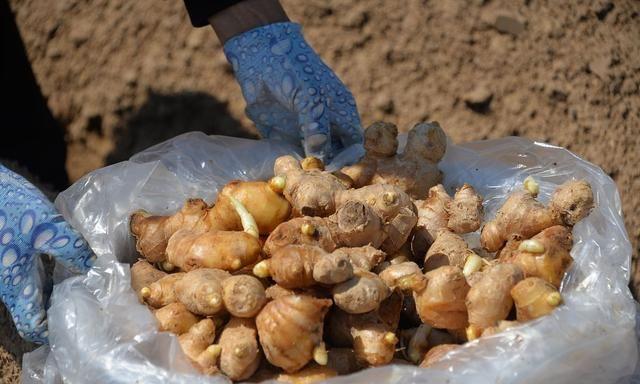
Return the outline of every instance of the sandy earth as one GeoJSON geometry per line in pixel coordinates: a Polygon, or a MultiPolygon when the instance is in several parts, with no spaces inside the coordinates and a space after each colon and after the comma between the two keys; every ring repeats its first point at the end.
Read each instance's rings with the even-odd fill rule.
{"type": "MultiPolygon", "coordinates": [[[[378,118],[396,122],[404,131],[420,120],[438,120],[455,142],[518,135],[566,147],[603,168],[615,180],[621,193],[626,223],[637,256],[640,233],[640,69],[640,3],[636,1],[594,1],[592,5],[568,4],[552,1],[407,1],[401,2],[338,0],[297,1],[287,0],[283,2],[292,19],[303,23],[308,40],[354,92],[365,126],[378,118]]],[[[119,161],[150,145],[186,131],[202,130],[208,133],[255,135],[249,120],[243,114],[244,102],[212,30],[191,28],[181,1],[122,0],[82,1],[11,0],[35,72],[54,115],[66,126],[69,152],[67,168],[74,179],[109,162],[119,161]]],[[[20,353],[29,346],[16,341],[3,312],[0,330],[0,360],[0,377],[12,383],[17,376],[20,353]]]]}

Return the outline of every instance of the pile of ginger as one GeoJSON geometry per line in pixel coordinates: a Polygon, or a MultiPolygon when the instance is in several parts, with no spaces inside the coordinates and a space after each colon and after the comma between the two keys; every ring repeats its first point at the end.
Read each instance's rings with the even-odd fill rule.
{"type": "Polygon", "coordinates": [[[319,159],[282,156],[274,162],[274,177],[268,181],[232,181],[224,187],[211,207],[201,199],[190,199],[172,216],[155,216],[139,210],[131,216],[130,227],[141,257],[131,268],[131,287],[156,316],[159,330],[177,334],[183,352],[203,374],[222,374],[235,381],[276,379],[285,382],[307,383],[387,364],[412,364],[427,368],[468,341],[489,336],[550,313],[563,302],[559,287],[571,263],[572,227],[591,212],[594,203],[590,184],[580,180],[569,180],[553,193],[547,206],[535,199],[540,187],[530,176],[509,196],[495,215],[483,224],[483,201],[472,185],[462,184],[451,197],[442,185],[442,175],[437,165],[446,152],[446,136],[437,123],[419,123],[409,131],[406,148],[398,155],[397,127],[378,121],[365,130],[366,156],[358,163],[334,172],[325,171],[319,159]],[[480,231],[480,247],[470,249],[464,235],[480,231]]]}

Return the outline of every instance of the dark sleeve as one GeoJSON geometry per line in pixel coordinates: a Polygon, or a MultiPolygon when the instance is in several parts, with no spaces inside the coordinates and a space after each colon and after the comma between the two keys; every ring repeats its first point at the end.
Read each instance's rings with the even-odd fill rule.
{"type": "Polygon", "coordinates": [[[184,0],[191,22],[194,27],[202,27],[209,24],[209,17],[218,12],[233,5],[241,2],[243,0],[184,0]]]}

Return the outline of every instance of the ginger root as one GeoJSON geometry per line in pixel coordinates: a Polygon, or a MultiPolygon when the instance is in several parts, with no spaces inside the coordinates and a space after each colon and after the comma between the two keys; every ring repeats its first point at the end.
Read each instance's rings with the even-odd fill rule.
{"type": "Polygon", "coordinates": [[[556,287],[541,278],[534,277],[530,277],[521,281],[511,289],[511,295],[514,301],[516,308],[518,321],[524,322],[530,320],[546,315],[562,303],[562,298],[556,287]]]}
{"type": "Polygon", "coordinates": [[[220,370],[232,380],[244,380],[249,378],[259,367],[261,360],[261,354],[258,343],[257,332],[254,320],[233,317],[226,325],[221,334],[218,343],[221,349],[220,360],[220,370]]]}
{"type": "Polygon", "coordinates": [[[131,287],[138,296],[142,303],[144,299],[141,289],[148,287],[168,274],[155,268],[148,262],[146,260],[140,259],[130,267],[131,281],[131,287]]]}
{"type": "Polygon", "coordinates": [[[430,188],[426,200],[417,200],[415,204],[417,209],[418,219],[411,245],[414,254],[418,256],[424,255],[437,240],[438,234],[445,229],[449,229],[453,234],[462,234],[475,231],[480,228],[483,214],[482,199],[471,185],[465,183],[458,189],[452,200],[441,184],[430,188]]]}
{"type": "Polygon", "coordinates": [[[465,305],[465,298],[470,289],[460,268],[455,266],[443,266],[425,274],[427,281],[426,287],[413,293],[417,311],[422,321],[436,328],[453,329],[464,328],[467,324],[467,309],[465,305]]]}
{"type": "Polygon", "coordinates": [[[273,255],[276,250],[288,245],[315,245],[330,253],[340,247],[357,247],[370,245],[376,248],[380,246],[384,237],[383,224],[379,216],[367,205],[357,202],[348,202],[333,215],[327,218],[313,217],[305,217],[295,218],[279,225],[269,236],[265,242],[263,250],[267,255],[273,255]]]}
{"type": "Polygon", "coordinates": [[[402,294],[395,292],[380,304],[378,308],[370,312],[359,314],[350,314],[335,307],[329,316],[327,330],[329,338],[334,345],[344,347],[353,347],[357,359],[360,364],[371,366],[377,366],[388,364],[393,358],[398,340],[395,332],[398,326],[402,304],[402,294]]]}
{"type": "Polygon", "coordinates": [[[272,364],[281,368],[290,373],[298,370],[311,361],[324,346],[322,340],[324,315],[332,304],[331,300],[325,299],[320,299],[304,295],[290,295],[280,297],[268,302],[256,318],[256,323],[260,342],[267,360],[272,364]]]}
{"type": "Polygon", "coordinates": [[[270,259],[265,259],[254,267],[254,274],[262,278],[271,276],[276,283],[285,288],[303,288],[312,286],[318,283],[327,284],[336,284],[345,281],[353,276],[353,267],[346,251],[329,253],[318,247],[307,245],[288,245],[277,250],[270,259]]]}
{"type": "Polygon", "coordinates": [[[182,349],[185,353],[198,367],[204,374],[211,374],[216,373],[217,369],[216,362],[221,350],[212,344],[215,338],[215,334],[216,328],[214,322],[210,319],[203,319],[189,328],[187,332],[179,336],[179,342],[182,349]],[[213,359],[211,355],[216,355],[213,359]]]}
{"type": "Polygon", "coordinates": [[[264,286],[259,280],[252,276],[246,275],[236,275],[222,280],[222,297],[225,308],[231,315],[241,318],[254,318],[266,303],[267,299],[264,286]]]}
{"type": "Polygon", "coordinates": [[[420,268],[416,263],[407,261],[396,264],[392,264],[379,273],[379,276],[385,283],[392,290],[397,288],[404,291],[407,290],[418,290],[423,288],[426,283],[426,280],[420,268]]]}
{"type": "Polygon", "coordinates": [[[442,344],[432,348],[426,353],[419,366],[422,368],[427,368],[438,362],[450,352],[459,348],[461,345],[453,344],[442,344]]]}
{"type": "Polygon", "coordinates": [[[271,232],[275,227],[289,218],[291,210],[289,203],[266,182],[258,181],[245,182],[241,181],[232,181],[222,189],[215,203],[211,208],[201,199],[188,199],[178,213],[167,216],[154,216],[142,211],[135,212],[130,218],[130,228],[132,233],[136,238],[136,249],[150,262],[158,262],[166,259],[166,249],[170,238],[179,230],[189,230],[199,233],[211,231],[238,231],[244,229],[241,217],[236,206],[232,203],[232,199],[236,199],[254,219],[260,233],[265,235],[271,232]]]}
{"type": "Polygon", "coordinates": [[[261,244],[259,239],[245,232],[233,231],[210,231],[202,233],[188,230],[178,230],[170,239],[166,248],[167,260],[184,271],[190,271],[197,268],[215,268],[230,271],[236,271],[257,261],[261,251],[261,244]]]}
{"type": "Polygon", "coordinates": [[[185,273],[175,273],[173,274],[169,274],[152,283],[147,287],[141,288],[139,292],[140,295],[146,303],[155,308],[159,308],[175,302],[177,301],[175,290],[175,284],[185,276],[185,273]]]}
{"type": "Polygon", "coordinates": [[[482,272],[480,279],[469,289],[466,299],[466,303],[469,323],[479,333],[485,328],[497,325],[499,321],[506,319],[513,305],[513,300],[510,294],[511,289],[523,278],[523,274],[521,270],[518,266],[511,264],[497,264],[482,272]]]}
{"type": "Polygon", "coordinates": [[[539,277],[559,288],[566,271],[573,262],[570,252],[573,245],[571,230],[563,226],[552,226],[542,231],[530,239],[520,242],[517,250],[513,252],[510,258],[510,262],[520,267],[524,273],[524,277],[539,277]]]}
{"type": "Polygon", "coordinates": [[[183,276],[175,285],[175,293],[177,300],[186,306],[188,310],[196,314],[206,316],[210,316],[219,313],[224,309],[222,282],[231,275],[227,272],[222,270],[205,268],[190,271],[183,276]]]}
{"type": "Polygon", "coordinates": [[[538,202],[528,190],[517,191],[511,194],[500,209],[496,212],[496,217],[483,227],[481,235],[481,245],[488,251],[492,252],[497,251],[509,240],[519,240],[528,239],[545,229],[555,225],[573,226],[580,220],[588,215],[593,207],[593,197],[590,185],[584,181],[571,180],[559,186],[553,194],[548,208],[538,202]]]}
{"type": "Polygon", "coordinates": [[[437,166],[446,151],[446,136],[437,122],[425,123],[419,123],[409,130],[406,147],[403,153],[396,154],[398,144],[397,139],[398,130],[395,125],[377,121],[365,130],[365,147],[367,154],[361,162],[353,166],[343,168],[341,172],[352,179],[354,187],[358,188],[368,184],[390,184],[398,187],[415,199],[422,199],[427,190],[441,181],[442,175],[437,166]]]}
{"type": "Polygon", "coordinates": [[[359,314],[371,311],[377,308],[383,300],[385,300],[391,293],[389,287],[374,273],[359,269],[355,271],[354,277],[342,283],[335,285],[332,290],[334,304],[346,312],[353,314],[359,314]]]}
{"type": "Polygon", "coordinates": [[[443,228],[438,230],[436,239],[427,252],[424,261],[424,270],[427,272],[446,265],[450,265],[463,268],[468,257],[475,253],[468,248],[467,244],[463,238],[447,229],[443,228]]]}
{"type": "Polygon", "coordinates": [[[295,384],[311,384],[327,380],[338,375],[336,371],[330,367],[316,364],[311,364],[294,373],[283,373],[277,376],[277,381],[279,382],[295,384]]]}
{"type": "Polygon", "coordinates": [[[167,305],[155,311],[154,314],[159,324],[159,330],[173,333],[179,335],[189,331],[192,326],[198,322],[198,318],[188,310],[184,304],[176,302],[167,305]]]}

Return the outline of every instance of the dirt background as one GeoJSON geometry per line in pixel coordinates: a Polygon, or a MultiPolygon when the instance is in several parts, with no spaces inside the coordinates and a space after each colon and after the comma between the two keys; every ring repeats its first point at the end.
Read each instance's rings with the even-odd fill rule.
{"type": "MultiPolygon", "coordinates": [[[[394,122],[404,131],[420,120],[438,120],[455,142],[518,135],[563,146],[603,168],[615,180],[621,193],[626,223],[637,256],[640,225],[640,3],[636,1],[561,2],[542,0],[407,1],[399,2],[339,0],[282,1],[291,18],[303,24],[307,39],[354,93],[365,125],[380,118],[394,122]]],[[[190,130],[249,136],[256,135],[249,121],[243,114],[244,101],[211,28],[192,29],[181,1],[73,0],[11,0],[11,4],[37,78],[56,118],[66,127],[68,146],[67,170],[73,179],[110,162],[119,161],[150,145],[190,130]]],[[[33,347],[17,340],[4,311],[0,311],[0,376],[5,383],[17,381],[21,353],[33,347]]]]}

